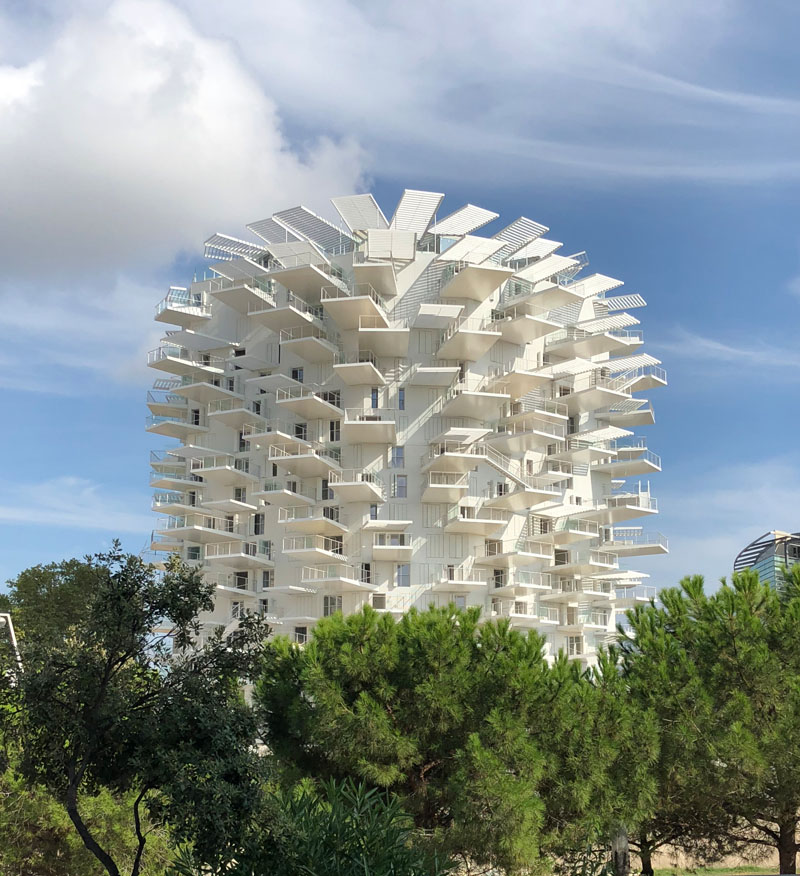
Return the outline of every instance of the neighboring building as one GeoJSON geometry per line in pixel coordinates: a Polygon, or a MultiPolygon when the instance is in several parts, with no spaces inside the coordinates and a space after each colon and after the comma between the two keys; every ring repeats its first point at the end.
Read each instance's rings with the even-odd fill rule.
{"type": "Polygon", "coordinates": [[[757,571],[761,580],[775,587],[781,580],[781,571],[784,567],[789,568],[800,560],[800,533],[790,533],[778,531],[770,531],[752,542],[739,553],[734,563],[734,571],[740,571],[750,567],[757,571]]]}
{"type": "Polygon", "coordinates": [[[304,642],[317,620],[336,611],[353,612],[365,604],[395,614],[432,604],[481,605],[486,617],[507,616],[516,627],[543,632],[551,654],[561,648],[587,661],[614,628],[615,608],[651,595],[640,573],[620,569],[620,558],[667,552],[665,538],[629,523],[658,513],[648,484],[631,480],[659,471],[662,463],[630,429],[654,423],[653,407],[635,394],[667,384],[658,360],[640,352],[642,337],[629,310],[646,305],[639,294],[612,295],[622,282],[600,274],[583,275],[586,254],[560,255],[562,244],[542,237],[548,228],[522,217],[488,237],[475,233],[498,215],[470,204],[437,220],[442,194],[406,190],[389,222],[369,193],[334,199],[342,228],[299,206],[248,226],[255,243],[217,234],[205,243],[212,278],[170,290],[156,310],[156,320],[177,326],[149,356],[148,365],[163,374],[148,395],[148,431],[179,442],[152,455],[154,510],[169,515],[154,532],[152,547],[202,564],[217,585],[216,608],[208,624],[230,626],[248,608],[268,614],[276,630],[304,642]]]}

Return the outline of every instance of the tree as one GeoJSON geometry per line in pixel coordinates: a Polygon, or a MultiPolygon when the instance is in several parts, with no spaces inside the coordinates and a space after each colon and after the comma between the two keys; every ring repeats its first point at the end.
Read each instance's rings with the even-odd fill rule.
{"type": "Polygon", "coordinates": [[[640,607],[629,613],[633,633],[622,643],[626,676],[633,692],[658,715],[664,752],[662,786],[673,796],[650,827],[655,837],[662,827],[693,819],[708,843],[728,843],[756,849],[778,849],[781,873],[795,873],[798,845],[796,836],[800,799],[800,653],[796,641],[800,610],[800,568],[794,568],[780,592],[760,582],[754,570],[737,573],[713,595],[704,594],[702,577],[683,578],[679,588],[661,592],[662,607],[640,607]]]}
{"type": "Polygon", "coordinates": [[[147,811],[156,822],[167,821],[176,840],[191,840],[198,859],[215,863],[238,844],[240,833],[258,802],[260,760],[254,751],[255,725],[251,710],[242,699],[238,682],[249,674],[266,630],[256,618],[245,618],[236,637],[211,639],[202,649],[193,648],[198,612],[211,608],[213,587],[196,571],[173,560],[162,575],[133,555],[123,555],[117,542],[109,552],[91,557],[76,572],[76,589],[89,594],[83,611],[71,617],[67,638],[47,634],[27,639],[23,652],[23,673],[4,672],[1,684],[11,735],[20,749],[19,776],[46,789],[63,804],[84,845],[111,876],[120,876],[120,863],[102,843],[99,831],[88,820],[85,807],[90,797],[103,788],[130,802],[127,819],[136,838],[129,873],[139,875],[148,836],[143,817],[147,811]]]}

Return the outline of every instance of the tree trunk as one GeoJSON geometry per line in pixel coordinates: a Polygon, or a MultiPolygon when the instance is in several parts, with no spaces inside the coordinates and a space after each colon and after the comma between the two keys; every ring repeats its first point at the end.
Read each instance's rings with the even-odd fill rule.
{"type": "Polygon", "coordinates": [[[793,820],[779,825],[779,841],[778,846],[780,874],[796,874],[796,859],[797,851],[795,834],[796,828],[796,822],[793,820]]]}
{"type": "Polygon", "coordinates": [[[641,862],[641,872],[642,876],[654,876],[654,872],[652,862],[652,848],[646,837],[642,835],[639,841],[639,855],[641,862]]]}
{"type": "Polygon", "coordinates": [[[611,864],[615,876],[630,876],[630,854],[626,827],[620,827],[612,839],[611,848],[611,864]]]}
{"type": "Polygon", "coordinates": [[[66,801],[66,810],[87,850],[92,853],[103,866],[110,876],[120,876],[119,870],[111,857],[95,840],[79,813],[77,803],[77,789],[74,785],[70,784],[67,790],[66,801]]]}

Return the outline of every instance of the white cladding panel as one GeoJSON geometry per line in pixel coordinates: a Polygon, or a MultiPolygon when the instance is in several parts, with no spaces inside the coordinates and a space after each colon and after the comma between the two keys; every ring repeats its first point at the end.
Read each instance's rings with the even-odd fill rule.
{"type": "Polygon", "coordinates": [[[468,204],[458,210],[435,223],[429,230],[434,234],[448,236],[459,236],[470,233],[498,218],[499,214],[489,210],[468,204]]]}
{"type": "Polygon", "coordinates": [[[271,218],[269,218],[247,225],[248,229],[268,243],[282,243],[298,241],[302,238],[271,218]]]}
{"type": "Polygon", "coordinates": [[[442,253],[439,257],[439,261],[463,261],[475,264],[483,262],[497,252],[503,245],[502,241],[470,235],[465,235],[442,253]]]}
{"type": "Polygon", "coordinates": [[[369,259],[383,260],[413,261],[415,255],[417,235],[412,231],[378,230],[370,229],[367,233],[367,245],[366,254],[369,259]]]}
{"type": "Polygon", "coordinates": [[[363,194],[333,198],[332,202],[337,211],[350,230],[354,232],[370,229],[388,229],[388,223],[380,207],[371,193],[363,194]]]}
{"type": "Polygon", "coordinates": [[[413,231],[419,236],[426,232],[439,206],[444,198],[444,194],[424,191],[406,189],[397,205],[390,224],[391,229],[413,231]]]}

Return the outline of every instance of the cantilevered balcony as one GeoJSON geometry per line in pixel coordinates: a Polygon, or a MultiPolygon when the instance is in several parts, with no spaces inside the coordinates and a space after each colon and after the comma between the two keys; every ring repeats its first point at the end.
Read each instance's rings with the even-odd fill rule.
{"type": "Polygon", "coordinates": [[[304,566],[301,573],[301,584],[307,587],[313,588],[319,592],[337,593],[374,591],[377,587],[363,576],[360,569],[346,563],[326,563],[312,566],[304,566]]]}
{"type": "Polygon", "coordinates": [[[304,254],[295,258],[281,256],[282,265],[274,267],[270,272],[270,277],[274,279],[279,283],[312,303],[319,302],[322,288],[333,283],[340,283],[344,286],[343,282],[337,274],[341,274],[321,257],[316,264],[308,264],[308,256],[304,254]]]}
{"type": "Polygon", "coordinates": [[[647,449],[645,438],[627,438],[605,442],[610,454],[607,458],[592,463],[592,470],[601,471],[610,475],[615,478],[625,478],[633,476],[648,474],[661,471],[661,458],[647,449]]]}
{"type": "Polygon", "coordinates": [[[565,517],[551,518],[534,515],[530,515],[528,523],[528,531],[536,539],[557,545],[561,545],[590,540],[600,538],[601,530],[597,522],[586,519],[574,517],[565,517]]]}
{"type": "Polygon", "coordinates": [[[307,420],[342,418],[343,410],[339,405],[340,401],[340,393],[336,391],[315,391],[307,387],[302,386],[289,388],[280,388],[276,390],[275,400],[277,406],[307,420]]]}
{"type": "Polygon", "coordinates": [[[159,513],[175,516],[195,512],[202,499],[194,492],[168,491],[159,491],[154,494],[151,505],[152,510],[159,513]]]}
{"type": "Polygon", "coordinates": [[[509,394],[487,387],[485,379],[474,380],[470,379],[461,381],[447,389],[442,402],[442,416],[457,418],[465,418],[486,421],[496,419],[500,408],[512,398],[509,394]]]}
{"type": "Polygon", "coordinates": [[[432,366],[416,363],[407,371],[406,384],[412,386],[450,387],[461,372],[461,368],[457,362],[443,361],[432,366]]]}
{"type": "Polygon", "coordinates": [[[475,547],[473,552],[475,564],[487,565],[497,568],[511,568],[545,562],[551,562],[553,557],[553,547],[545,542],[522,538],[516,541],[488,540],[482,545],[475,547]]]}
{"type": "Polygon", "coordinates": [[[195,513],[169,517],[164,525],[159,527],[158,532],[169,535],[197,544],[228,542],[243,538],[240,527],[235,525],[233,519],[195,513]]]}
{"type": "Polygon", "coordinates": [[[590,602],[596,602],[607,603],[615,598],[614,582],[606,579],[585,577],[581,578],[570,577],[561,569],[551,571],[552,586],[550,592],[541,594],[541,599],[548,602],[575,604],[590,602]]]}
{"type": "Polygon", "coordinates": [[[385,501],[385,488],[379,477],[373,472],[362,469],[344,469],[333,473],[329,477],[329,486],[333,488],[335,497],[339,502],[346,503],[356,502],[365,503],[379,503],[385,501]]]}
{"type": "Polygon", "coordinates": [[[332,364],[339,349],[338,340],[328,332],[314,326],[305,326],[280,330],[279,340],[281,348],[284,352],[293,354],[311,363],[321,363],[332,364]]]}
{"type": "Polygon", "coordinates": [[[218,399],[228,399],[242,397],[244,393],[244,386],[240,378],[230,375],[211,374],[206,368],[191,370],[182,376],[180,385],[174,388],[173,393],[204,405],[218,399]]]}
{"type": "Polygon", "coordinates": [[[386,297],[393,297],[397,295],[396,270],[391,260],[370,259],[366,252],[353,252],[353,273],[358,284],[365,283],[375,288],[378,293],[386,297]]]}
{"type": "Polygon", "coordinates": [[[621,376],[626,383],[628,392],[632,393],[660,387],[667,385],[667,375],[664,369],[655,365],[645,365],[625,372],[621,376]]]}
{"type": "Polygon", "coordinates": [[[204,481],[200,476],[188,471],[186,463],[169,451],[151,451],[150,458],[150,464],[153,469],[150,480],[150,485],[156,488],[182,490],[195,488],[204,481]]]}
{"type": "Polygon", "coordinates": [[[308,440],[308,430],[306,424],[291,422],[279,419],[268,420],[250,423],[245,423],[241,428],[243,440],[248,442],[250,447],[264,449],[274,445],[294,446],[308,448],[313,443],[308,440]]]}
{"type": "Polygon", "coordinates": [[[312,305],[290,291],[283,296],[272,300],[252,301],[249,306],[248,317],[251,323],[265,327],[276,333],[286,330],[312,326],[322,329],[323,310],[320,305],[312,305]]]}
{"type": "Polygon", "coordinates": [[[271,543],[267,541],[256,541],[250,542],[231,541],[222,543],[205,545],[205,560],[207,565],[213,568],[221,566],[226,567],[231,567],[237,570],[254,570],[270,568],[274,566],[272,555],[271,543]]]}
{"type": "Polygon", "coordinates": [[[251,310],[260,310],[276,307],[276,296],[275,285],[272,280],[262,277],[249,277],[236,279],[219,278],[209,282],[209,293],[215,298],[243,315],[247,315],[251,310]]]}
{"type": "Polygon", "coordinates": [[[376,355],[370,350],[361,350],[353,353],[337,353],[333,365],[333,371],[347,386],[376,386],[385,385],[387,381],[378,368],[376,355]]]}
{"type": "Polygon", "coordinates": [[[541,397],[537,398],[516,400],[506,405],[502,412],[502,419],[507,422],[515,422],[532,415],[566,427],[568,420],[568,410],[566,404],[558,400],[541,397]]]}
{"type": "Polygon", "coordinates": [[[171,533],[167,534],[154,531],[151,534],[149,549],[152,551],[168,553],[180,553],[184,544],[179,534],[171,533]]]}
{"type": "Polygon", "coordinates": [[[551,568],[554,574],[561,576],[570,576],[575,575],[586,576],[601,573],[618,568],[618,555],[606,551],[588,550],[556,550],[554,554],[551,568]]]}
{"type": "Polygon", "coordinates": [[[217,513],[232,514],[237,514],[247,516],[257,512],[259,507],[257,500],[253,498],[255,491],[252,492],[250,498],[247,497],[247,491],[240,488],[235,488],[231,491],[233,495],[211,500],[197,500],[203,509],[209,509],[217,513]]]}
{"type": "Polygon", "coordinates": [[[252,424],[255,417],[260,417],[263,404],[259,401],[246,400],[241,398],[225,398],[212,400],[208,405],[208,417],[209,423],[221,423],[231,428],[240,429],[246,424],[252,424]]]}
{"type": "Polygon", "coordinates": [[[480,445],[461,442],[444,440],[433,443],[429,451],[422,455],[421,460],[422,471],[426,472],[435,469],[441,472],[455,472],[464,473],[472,470],[481,462],[486,460],[487,449],[480,445]]]}
{"type": "Polygon", "coordinates": [[[669,552],[667,538],[660,533],[643,531],[640,527],[614,527],[606,531],[606,536],[603,542],[603,547],[623,557],[665,554],[669,552]]]}
{"type": "Polygon", "coordinates": [[[409,533],[379,532],[373,535],[372,556],[374,561],[407,562],[411,560],[414,550],[412,537],[409,533]]]}
{"type": "Polygon", "coordinates": [[[549,388],[553,380],[552,373],[548,368],[544,368],[535,361],[519,357],[499,366],[493,366],[486,380],[486,388],[498,392],[505,392],[511,395],[512,399],[518,399],[537,389],[549,388]]]}
{"type": "Polygon", "coordinates": [[[193,292],[188,289],[180,287],[170,287],[166,296],[156,307],[155,320],[161,322],[188,328],[210,320],[211,316],[211,307],[205,292],[193,292]]]}
{"type": "Polygon", "coordinates": [[[382,321],[385,327],[389,327],[389,319],[382,299],[371,285],[367,283],[361,283],[347,289],[334,285],[323,287],[321,293],[321,305],[341,330],[354,330],[359,328],[362,317],[371,318],[379,322],[382,321]]]}
{"type": "Polygon", "coordinates": [[[595,609],[589,608],[582,609],[575,606],[569,606],[563,611],[558,628],[560,632],[572,634],[581,632],[586,629],[607,629],[612,615],[608,608],[595,609]]]}
{"type": "Polygon", "coordinates": [[[464,261],[457,261],[446,265],[441,275],[440,298],[445,299],[467,299],[480,302],[485,300],[509,278],[513,275],[513,270],[493,263],[486,263],[476,264],[464,261]]]}
{"type": "Polygon", "coordinates": [[[616,493],[604,498],[597,500],[595,504],[586,508],[581,514],[602,523],[614,524],[638,517],[654,515],[658,513],[657,501],[646,492],[631,492],[616,493]]]}
{"type": "Polygon", "coordinates": [[[288,444],[269,446],[268,459],[280,467],[301,478],[328,477],[340,471],[340,452],[333,448],[327,448],[317,444],[305,446],[296,442],[288,444]]]}
{"type": "Polygon", "coordinates": [[[558,624],[560,616],[557,607],[540,605],[537,600],[525,599],[500,599],[492,596],[491,605],[491,617],[505,617],[509,618],[513,627],[523,629],[537,629],[543,626],[550,625],[554,626],[558,624]]]}
{"type": "Polygon", "coordinates": [[[645,605],[656,599],[657,595],[657,587],[646,585],[637,585],[632,587],[618,587],[615,591],[615,605],[618,610],[625,610],[634,608],[638,605],[645,605]]]}
{"type": "Polygon", "coordinates": [[[146,417],[146,431],[150,433],[173,438],[183,441],[191,441],[194,436],[207,432],[209,427],[206,423],[201,422],[200,411],[186,413],[181,416],[157,416],[153,415],[146,417]]]}
{"type": "Polygon", "coordinates": [[[317,494],[315,489],[296,478],[289,477],[285,478],[271,478],[260,483],[257,489],[251,493],[252,498],[261,500],[270,505],[281,507],[296,506],[300,504],[311,505],[317,502],[317,494]]]}
{"type": "Polygon", "coordinates": [[[492,508],[482,505],[478,506],[468,505],[454,505],[449,508],[445,525],[445,531],[454,534],[463,534],[479,536],[486,536],[495,534],[506,526],[511,519],[511,513],[502,509],[492,508]]]}
{"type": "Polygon", "coordinates": [[[501,332],[504,341],[519,345],[523,345],[563,329],[563,325],[550,318],[550,311],[526,302],[502,310],[494,311],[492,326],[501,332]]]}
{"type": "Polygon", "coordinates": [[[571,387],[567,387],[559,393],[558,401],[566,405],[569,415],[593,411],[611,406],[625,399],[630,399],[630,395],[624,378],[603,376],[596,371],[587,371],[574,376],[571,387]]]}
{"type": "Polygon", "coordinates": [[[360,316],[358,327],[358,344],[361,349],[368,349],[381,357],[403,357],[407,355],[410,335],[410,328],[407,320],[394,320],[387,326],[386,321],[383,317],[371,316],[360,316]]]}
{"type": "Polygon", "coordinates": [[[396,411],[392,409],[366,408],[347,408],[341,428],[341,433],[344,440],[356,444],[396,444],[396,411]]]}
{"type": "Polygon", "coordinates": [[[654,410],[649,402],[643,399],[623,399],[604,411],[596,411],[595,415],[598,421],[609,425],[627,429],[642,426],[653,425],[655,421],[654,410]]]}
{"type": "Polygon", "coordinates": [[[225,360],[206,353],[193,351],[186,348],[171,344],[165,344],[147,353],[147,366],[169,373],[181,376],[200,370],[209,375],[222,375],[225,365],[225,360]]]}
{"type": "Polygon", "coordinates": [[[641,346],[644,340],[640,330],[613,329],[593,332],[588,330],[571,327],[555,332],[548,337],[546,344],[546,352],[569,358],[578,357],[589,358],[596,355],[629,352],[641,346]]]}
{"type": "Polygon", "coordinates": [[[488,569],[475,567],[469,563],[465,562],[460,564],[443,565],[438,570],[432,584],[431,591],[450,592],[461,592],[486,588],[490,579],[490,573],[488,569]]]}
{"type": "MultiPolygon", "coordinates": [[[[166,417],[180,417],[188,414],[188,403],[187,399],[180,395],[173,392],[172,387],[169,389],[148,391],[147,396],[147,406],[152,415],[166,417]]],[[[172,383],[168,380],[163,383],[172,383]]]]}
{"type": "Polygon", "coordinates": [[[535,450],[541,450],[553,444],[561,445],[565,441],[566,431],[566,425],[550,421],[534,414],[528,414],[509,421],[505,421],[497,424],[496,431],[486,436],[485,441],[499,452],[517,454],[535,450]]]}
{"type": "Polygon", "coordinates": [[[485,492],[485,504],[489,507],[502,509],[517,512],[530,508],[545,502],[552,502],[561,500],[563,493],[563,489],[559,484],[531,476],[524,476],[519,480],[512,483],[501,482],[495,483],[485,492]]]}
{"type": "Polygon", "coordinates": [[[424,480],[421,501],[425,503],[444,503],[451,504],[456,503],[465,496],[469,488],[469,474],[450,471],[435,470],[427,473],[424,480]]]}
{"type": "Polygon", "coordinates": [[[341,560],[345,559],[344,549],[341,537],[316,535],[305,535],[303,536],[291,536],[283,538],[282,553],[287,559],[315,563],[341,560]]]}
{"type": "Polygon", "coordinates": [[[192,473],[202,476],[205,481],[222,486],[250,486],[260,479],[260,467],[245,457],[238,458],[228,454],[222,454],[191,459],[191,466],[192,473]]]}
{"type": "Polygon", "coordinates": [[[437,359],[446,359],[475,361],[483,357],[489,350],[502,336],[489,320],[474,318],[463,318],[453,322],[453,324],[441,334],[439,347],[436,353],[437,359]]]}
{"type": "Polygon", "coordinates": [[[301,504],[303,505],[288,506],[279,508],[278,522],[286,526],[287,530],[313,535],[331,536],[344,535],[348,530],[346,519],[337,506],[328,506],[301,504]]]}
{"type": "Polygon", "coordinates": [[[548,481],[552,483],[562,483],[572,478],[574,473],[574,466],[569,462],[546,459],[541,470],[534,475],[542,481],[548,481]]]}
{"type": "Polygon", "coordinates": [[[549,573],[519,568],[510,569],[499,568],[492,570],[488,588],[491,595],[523,596],[541,592],[548,593],[552,590],[552,581],[549,573]]]}

